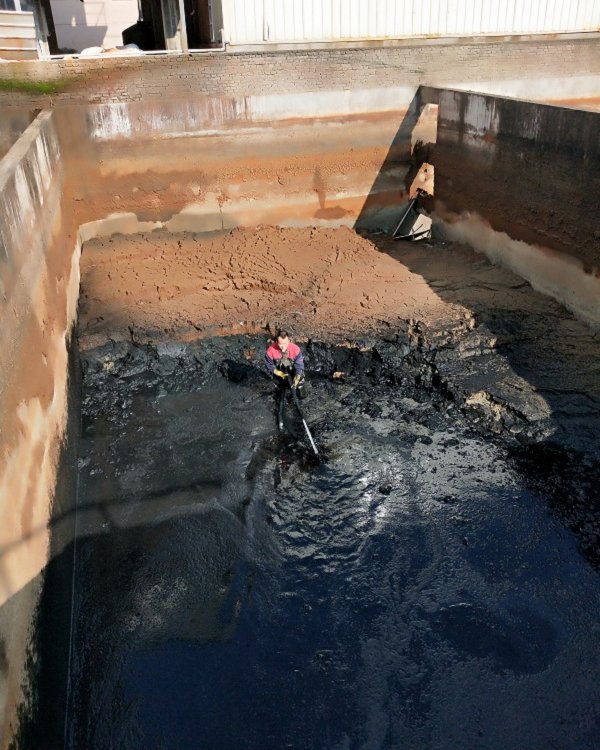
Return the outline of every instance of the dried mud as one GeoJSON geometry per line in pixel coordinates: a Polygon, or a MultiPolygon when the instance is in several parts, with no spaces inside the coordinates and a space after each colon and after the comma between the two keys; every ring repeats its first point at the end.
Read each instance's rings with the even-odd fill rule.
{"type": "Polygon", "coordinates": [[[264,227],[254,230],[240,229],[207,237],[185,234],[175,235],[160,231],[128,237],[122,235],[87,242],[83,251],[79,326],[81,335],[97,344],[109,336],[143,336],[159,340],[167,334],[175,338],[195,337],[233,328],[291,327],[298,335],[323,338],[357,334],[411,317],[429,320],[450,313],[447,307],[420,277],[388,255],[380,253],[374,243],[349,229],[283,229],[264,227]]]}

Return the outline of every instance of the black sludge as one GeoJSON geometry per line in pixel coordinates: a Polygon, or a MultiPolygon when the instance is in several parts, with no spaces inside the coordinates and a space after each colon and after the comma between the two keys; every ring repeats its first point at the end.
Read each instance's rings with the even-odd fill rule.
{"type": "Polygon", "coordinates": [[[306,347],[311,390],[302,407],[326,460],[315,467],[292,409],[287,410],[285,434],[278,437],[270,383],[259,370],[263,340],[236,338],[154,350],[118,345],[86,354],[75,575],[74,623],[67,721],[67,748],[168,750],[423,748],[449,749],[596,748],[600,730],[600,583],[596,571],[581,553],[578,540],[548,508],[552,497],[542,479],[525,475],[527,443],[501,434],[492,439],[437,382],[431,367],[401,338],[361,351],[314,345],[306,347]]]}

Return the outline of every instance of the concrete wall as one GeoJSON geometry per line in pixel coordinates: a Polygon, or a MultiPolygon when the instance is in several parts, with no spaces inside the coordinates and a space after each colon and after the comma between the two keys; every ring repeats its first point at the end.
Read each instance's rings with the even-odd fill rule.
{"type": "Polygon", "coordinates": [[[598,34],[585,39],[545,41],[512,41],[505,44],[473,41],[449,44],[437,39],[384,47],[267,53],[183,55],[172,56],[65,60],[14,63],[2,65],[1,78],[30,82],[52,81],[62,88],[51,95],[36,95],[19,91],[0,92],[0,105],[5,106],[55,106],[60,103],[88,103],[141,101],[209,95],[238,97],[283,95],[304,92],[345,92],[379,90],[401,86],[416,88],[421,84],[450,88],[462,88],[508,96],[517,96],[541,101],[600,97],[600,56],[598,52],[598,34]]]}
{"type": "Polygon", "coordinates": [[[431,158],[435,167],[436,203],[438,215],[450,219],[452,236],[468,241],[497,261],[507,265],[541,290],[554,296],[593,324],[600,326],[600,232],[598,228],[598,208],[600,200],[600,114],[466,92],[426,90],[422,93],[424,100],[439,103],[437,143],[431,158]]]}
{"type": "Polygon", "coordinates": [[[32,620],[39,595],[43,570],[48,560],[49,524],[53,503],[57,464],[66,420],[67,343],[76,310],[79,274],[77,249],[69,243],[61,211],[63,179],[59,141],[51,113],[45,111],[36,118],[0,163],[0,314],[3,324],[0,328],[0,416],[3,430],[0,434],[0,746],[5,747],[16,726],[16,707],[22,702],[25,677],[26,651],[30,642],[32,620]]]}
{"type": "Polygon", "coordinates": [[[132,231],[164,227],[173,231],[207,231],[267,223],[291,226],[328,224],[354,225],[369,195],[376,193],[380,202],[372,200],[372,213],[388,200],[397,205],[401,199],[405,176],[410,166],[411,130],[408,126],[398,135],[398,124],[406,119],[414,91],[392,91],[406,109],[378,113],[357,111],[317,122],[301,118],[286,122],[285,127],[274,127],[274,112],[301,110],[304,97],[286,96],[284,101],[201,97],[163,106],[156,102],[64,108],[56,111],[57,118],[82,146],[76,157],[80,181],[73,185],[80,224],[86,222],[85,237],[93,236],[95,221],[100,221],[103,231],[132,231]]]}
{"type": "Polygon", "coordinates": [[[439,104],[438,136],[434,159],[436,167],[436,197],[452,211],[473,210],[487,219],[494,228],[509,232],[513,238],[538,244],[574,256],[596,271],[600,268],[600,239],[597,210],[600,201],[600,114],[509,99],[452,91],[443,91],[436,97],[439,104]]]}

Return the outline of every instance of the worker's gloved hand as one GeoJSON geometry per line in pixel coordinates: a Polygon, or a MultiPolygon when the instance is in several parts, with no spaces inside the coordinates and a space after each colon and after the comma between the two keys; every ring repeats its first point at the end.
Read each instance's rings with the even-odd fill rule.
{"type": "Polygon", "coordinates": [[[274,376],[283,380],[287,380],[287,374],[283,371],[278,369],[274,369],[273,374],[274,376]]]}
{"type": "Polygon", "coordinates": [[[296,374],[294,378],[292,386],[296,391],[300,399],[304,399],[306,394],[305,387],[305,380],[303,375],[296,374]]]}

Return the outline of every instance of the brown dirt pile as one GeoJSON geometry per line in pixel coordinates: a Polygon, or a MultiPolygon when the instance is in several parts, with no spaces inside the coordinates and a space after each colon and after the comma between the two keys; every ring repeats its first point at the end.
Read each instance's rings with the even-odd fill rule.
{"type": "Polygon", "coordinates": [[[401,262],[401,247],[390,242],[383,253],[369,240],[346,228],[288,229],[261,227],[213,235],[173,234],[161,231],[131,236],[121,235],[89,241],[84,248],[81,265],[80,336],[91,336],[90,345],[96,345],[107,337],[117,338],[133,334],[150,338],[169,336],[182,339],[217,333],[285,325],[301,336],[344,336],[378,330],[402,319],[416,318],[430,320],[451,315],[449,307],[433,292],[422,277],[408,270],[401,262]]]}

